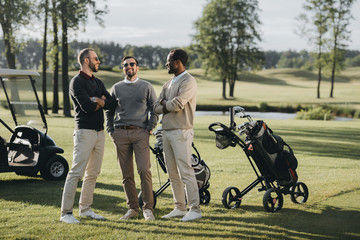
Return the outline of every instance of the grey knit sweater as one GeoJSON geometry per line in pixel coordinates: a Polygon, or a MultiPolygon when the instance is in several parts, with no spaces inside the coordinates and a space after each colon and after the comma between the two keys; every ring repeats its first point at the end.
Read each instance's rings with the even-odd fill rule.
{"type": "Polygon", "coordinates": [[[106,112],[106,130],[110,133],[114,132],[114,126],[125,126],[132,125],[140,127],[148,130],[149,131],[153,129],[156,125],[158,120],[158,115],[154,113],[153,109],[154,103],[156,100],[156,94],[154,89],[150,83],[144,80],[139,79],[133,83],[126,83],[125,81],[121,81],[113,85],[110,93],[117,101],[115,109],[110,110],[106,112]]]}

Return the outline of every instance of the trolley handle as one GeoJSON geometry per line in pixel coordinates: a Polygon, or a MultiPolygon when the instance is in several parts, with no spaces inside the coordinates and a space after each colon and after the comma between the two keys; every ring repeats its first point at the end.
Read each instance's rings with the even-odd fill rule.
{"type": "Polygon", "coordinates": [[[215,127],[218,126],[216,127],[221,127],[222,129],[226,131],[230,131],[230,128],[227,126],[219,122],[215,122],[215,123],[210,124],[208,128],[209,130],[215,132],[216,134],[217,129],[213,128],[215,127]]]}

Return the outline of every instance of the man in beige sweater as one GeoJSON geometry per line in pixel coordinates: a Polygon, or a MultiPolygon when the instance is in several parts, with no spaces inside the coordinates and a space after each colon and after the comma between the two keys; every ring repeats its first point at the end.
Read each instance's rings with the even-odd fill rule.
{"type": "Polygon", "coordinates": [[[163,114],[162,120],[163,136],[163,145],[167,170],[171,184],[175,206],[174,210],[162,218],[182,217],[181,221],[189,221],[201,218],[201,213],[199,203],[199,192],[194,171],[191,165],[192,146],[193,136],[193,123],[196,106],[196,93],[197,87],[196,80],[184,69],[188,59],[187,53],[181,49],[173,49],[168,55],[166,65],[169,74],[174,74],[173,79],[164,84],[159,97],[154,105],[154,113],[163,114]],[[187,196],[187,203],[190,209],[187,212],[186,201],[187,196]]]}

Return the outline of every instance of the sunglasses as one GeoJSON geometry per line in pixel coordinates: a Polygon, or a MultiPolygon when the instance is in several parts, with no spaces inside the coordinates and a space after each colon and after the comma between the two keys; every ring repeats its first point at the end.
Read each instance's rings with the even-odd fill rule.
{"type": "Polygon", "coordinates": [[[125,68],[129,66],[130,65],[132,67],[136,65],[136,63],[134,62],[130,62],[132,63],[127,63],[123,64],[124,69],[125,68]]]}
{"type": "MultiPolygon", "coordinates": [[[[98,61],[99,61],[99,58],[98,57],[94,57],[93,60],[98,61]]],[[[90,57],[86,57],[90,60],[88,61],[91,61],[90,57]]]]}

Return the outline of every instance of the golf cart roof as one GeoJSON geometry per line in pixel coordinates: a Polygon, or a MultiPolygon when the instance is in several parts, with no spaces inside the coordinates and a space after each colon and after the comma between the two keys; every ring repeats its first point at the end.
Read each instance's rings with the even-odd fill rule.
{"type": "Polygon", "coordinates": [[[0,77],[6,77],[23,76],[39,76],[41,75],[37,72],[25,70],[9,69],[0,68],[0,77]]]}

